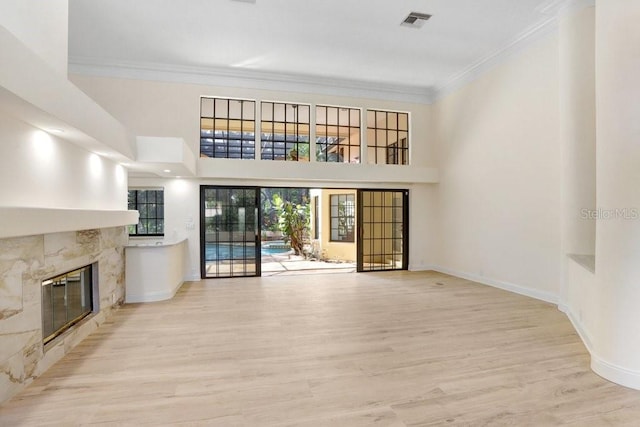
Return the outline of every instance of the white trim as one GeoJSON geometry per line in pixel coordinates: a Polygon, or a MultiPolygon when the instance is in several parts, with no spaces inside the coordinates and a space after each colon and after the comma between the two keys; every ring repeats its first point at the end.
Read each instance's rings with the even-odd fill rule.
{"type": "Polygon", "coordinates": [[[68,68],[69,73],[108,77],[209,85],[213,86],[253,88],[257,89],[368,98],[425,104],[431,104],[467,84],[475,80],[518,53],[522,52],[535,42],[557,31],[558,25],[558,17],[595,5],[595,0],[548,0],[537,7],[535,11],[547,17],[519,34],[504,46],[492,52],[452,75],[441,84],[429,87],[364,81],[317,76],[281,73],[230,67],[202,67],[173,65],[158,63],[127,61],[113,62],[99,58],[70,56],[68,68]]]}
{"type": "Polygon", "coordinates": [[[618,384],[627,387],[637,390],[640,390],[640,372],[638,371],[630,370],[605,361],[593,352],[591,352],[591,369],[597,374],[607,380],[618,384]]]}
{"type": "Polygon", "coordinates": [[[560,303],[558,306],[559,311],[563,312],[566,315],[591,355],[593,356],[593,349],[592,340],[590,335],[583,325],[573,313],[568,306],[564,303],[560,303]]]}
{"type": "Polygon", "coordinates": [[[412,264],[410,263],[408,267],[409,272],[410,271],[427,271],[434,270],[433,266],[425,264],[412,264]]]}
{"type": "Polygon", "coordinates": [[[126,304],[133,303],[154,302],[168,300],[173,298],[184,282],[179,282],[173,289],[164,291],[151,292],[147,292],[140,294],[127,293],[125,299],[126,304]]]}
{"type": "Polygon", "coordinates": [[[241,87],[279,91],[311,93],[379,99],[428,104],[432,103],[433,95],[432,89],[418,86],[393,84],[324,77],[268,72],[236,68],[179,66],[158,63],[126,62],[128,61],[112,62],[97,58],[77,57],[69,57],[69,73],[108,77],[209,85],[228,87],[241,87]]]}
{"type": "Polygon", "coordinates": [[[431,270],[450,275],[465,279],[481,284],[497,288],[539,300],[557,305],[558,301],[558,296],[552,293],[538,290],[507,282],[489,278],[476,275],[440,266],[434,265],[430,267],[431,270]]]}
{"type": "Polygon", "coordinates": [[[640,371],[630,370],[611,363],[605,360],[596,353],[593,346],[593,341],[590,335],[586,329],[566,304],[562,303],[558,305],[558,309],[564,313],[568,318],[584,344],[591,357],[591,369],[597,374],[607,380],[629,388],[640,390],[640,371]]]}
{"type": "Polygon", "coordinates": [[[631,370],[611,363],[605,360],[595,353],[590,335],[579,320],[575,317],[568,307],[563,303],[558,304],[558,298],[556,295],[546,292],[535,290],[510,283],[478,276],[435,265],[426,265],[420,264],[411,266],[410,271],[426,271],[430,270],[470,280],[481,284],[490,286],[558,305],[558,309],[566,315],[584,344],[591,357],[591,369],[598,375],[607,380],[623,386],[638,390],[640,390],[640,371],[631,370]]]}

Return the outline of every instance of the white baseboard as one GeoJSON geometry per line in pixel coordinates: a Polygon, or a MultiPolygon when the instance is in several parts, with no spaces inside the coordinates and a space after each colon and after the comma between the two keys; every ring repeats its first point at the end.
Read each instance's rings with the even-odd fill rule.
{"type": "Polygon", "coordinates": [[[627,369],[608,362],[598,356],[597,354],[591,352],[591,369],[597,374],[605,379],[629,388],[640,390],[640,372],[627,369]]]}
{"type": "Polygon", "coordinates": [[[558,305],[558,309],[566,315],[584,344],[591,357],[591,369],[597,374],[607,380],[632,389],[640,390],[640,372],[624,368],[609,362],[605,360],[596,353],[592,344],[592,340],[590,335],[584,326],[565,304],[559,303],[558,296],[547,292],[535,290],[510,283],[487,278],[438,266],[423,266],[422,270],[432,270],[473,281],[482,284],[499,288],[508,291],[558,305]]]}
{"type": "Polygon", "coordinates": [[[529,288],[507,282],[489,278],[447,268],[440,266],[434,265],[424,269],[428,269],[473,281],[481,284],[497,288],[550,303],[558,305],[558,296],[552,293],[529,288]]]}
{"type": "Polygon", "coordinates": [[[409,264],[408,269],[410,271],[424,271],[433,270],[433,266],[425,264],[409,264]]]}
{"type": "Polygon", "coordinates": [[[572,324],[577,333],[583,342],[585,346],[591,355],[594,355],[591,336],[589,332],[584,327],[581,321],[575,315],[566,304],[560,303],[557,308],[566,315],[572,324]]]}
{"type": "Polygon", "coordinates": [[[126,295],[125,302],[128,303],[133,303],[154,302],[168,300],[173,298],[184,282],[181,282],[172,289],[155,292],[147,292],[143,294],[135,294],[129,293],[126,295]]]}
{"type": "Polygon", "coordinates": [[[559,304],[558,309],[566,314],[585,346],[591,357],[591,369],[597,374],[607,380],[633,389],[640,390],[640,372],[627,369],[611,363],[605,360],[596,353],[592,344],[591,336],[584,326],[569,308],[564,304],[559,304]]]}

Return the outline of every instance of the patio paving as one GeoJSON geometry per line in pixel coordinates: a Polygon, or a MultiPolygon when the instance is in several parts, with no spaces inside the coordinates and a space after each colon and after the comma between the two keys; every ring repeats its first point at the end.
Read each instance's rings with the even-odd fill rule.
{"type": "Polygon", "coordinates": [[[351,262],[333,261],[308,260],[301,256],[297,256],[292,253],[277,254],[263,255],[261,259],[262,261],[262,276],[288,275],[307,274],[311,274],[346,273],[356,271],[356,264],[351,262]]]}

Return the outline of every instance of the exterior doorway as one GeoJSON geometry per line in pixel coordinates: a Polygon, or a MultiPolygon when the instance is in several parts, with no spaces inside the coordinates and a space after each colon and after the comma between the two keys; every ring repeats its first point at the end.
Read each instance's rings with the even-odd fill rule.
{"type": "Polygon", "coordinates": [[[358,223],[359,227],[357,272],[389,270],[408,270],[408,190],[358,190],[358,223]]]}
{"type": "Polygon", "coordinates": [[[259,187],[237,187],[201,186],[201,278],[210,278],[260,276],[260,262],[259,187]]]}
{"type": "Polygon", "coordinates": [[[408,190],[375,190],[300,188],[201,186],[201,278],[212,278],[371,271],[408,269],[408,190]]]}

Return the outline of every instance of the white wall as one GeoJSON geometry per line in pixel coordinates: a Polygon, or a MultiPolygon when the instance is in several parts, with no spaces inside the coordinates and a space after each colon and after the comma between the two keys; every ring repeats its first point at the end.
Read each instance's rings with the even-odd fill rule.
{"type": "MultiPolygon", "coordinates": [[[[130,187],[163,187],[165,202],[165,239],[171,241],[181,238],[189,238],[185,280],[198,280],[200,276],[200,214],[199,207],[200,185],[261,185],[261,180],[249,180],[241,182],[229,180],[191,179],[134,178],[130,178],[130,187]]],[[[432,185],[409,185],[404,187],[410,190],[410,228],[409,232],[410,252],[410,269],[421,269],[431,264],[435,244],[431,236],[435,222],[430,214],[431,208],[426,212],[421,211],[432,199],[432,185]]],[[[269,185],[284,187],[292,185],[288,182],[269,182],[269,185]]],[[[306,183],[315,188],[322,187],[322,183],[306,183]]],[[[391,188],[380,184],[378,188],[391,188]]],[[[375,187],[368,184],[367,188],[375,187]]]]}
{"type": "Polygon", "coordinates": [[[68,0],[3,0],[0,13],[0,24],[6,28],[25,44],[28,48],[32,50],[63,75],[67,75],[68,53],[68,0]]]}
{"type": "Polygon", "coordinates": [[[84,150],[75,145],[4,114],[0,114],[0,206],[107,210],[127,209],[127,173],[123,167],[111,161],[84,150]]]}
{"type": "Polygon", "coordinates": [[[561,169],[558,135],[558,46],[557,37],[552,36],[539,41],[532,47],[456,92],[436,102],[433,120],[436,128],[440,179],[438,194],[440,244],[436,260],[439,269],[555,302],[561,278],[561,195],[560,191],[561,169]]]}
{"type": "Polygon", "coordinates": [[[595,74],[595,7],[587,7],[580,10],[568,10],[560,18],[559,27],[560,91],[559,95],[560,115],[560,132],[563,168],[563,249],[564,259],[563,283],[560,292],[560,309],[567,313],[589,350],[593,349],[593,333],[598,323],[598,308],[597,285],[593,269],[595,250],[596,220],[584,218],[585,210],[596,211],[596,137],[595,74]]]}
{"type": "Polygon", "coordinates": [[[597,178],[597,206],[604,211],[619,209],[619,213],[598,219],[596,229],[596,268],[598,309],[593,336],[592,368],[600,375],[624,385],[640,389],[640,254],[640,169],[640,68],[638,49],[640,45],[640,3],[636,1],[618,0],[608,0],[596,2],[596,40],[597,178]]]}
{"type": "Polygon", "coordinates": [[[570,12],[560,18],[559,37],[560,140],[562,145],[564,204],[564,253],[595,255],[595,220],[584,219],[584,209],[595,210],[596,206],[596,119],[595,96],[595,7],[588,7],[578,11],[570,12]]]}
{"type": "MultiPolygon", "coordinates": [[[[431,109],[428,105],[335,96],[209,86],[76,75],[71,75],[70,79],[125,125],[135,135],[183,138],[195,154],[199,152],[199,99],[201,95],[358,107],[407,111],[411,113],[411,161],[414,166],[434,167],[436,163],[434,146],[432,142],[431,109]]],[[[235,179],[163,179],[131,178],[130,186],[164,186],[166,199],[165,226],[166,238],[189,237],[190,271],[189,281],[199,276],[199,185],[255,185],[347,188],[366,187],[410,189],[410,269],[422,269],[434,263],[432,257],[435,250],[435,202],[433,185],[397,184],[397,167],[380,167],[363,182],[354,166],[365,165],[320,165],[300,164],[289,180],[268,179],[267,169],[260,164],[274,165],[267,161],[238,161],[242,176],[235,179]],[[337,180],[335,170],[338,166],[355,171],[343,181],[337,180]],[[195,230],[188,230],[185,226],[190,220],[196,224],[195,230]],[[313,171],[313,181],[304,171],[313,171]],[[385,180],[396,183],[384,185],[385,180]]]]}
{"type": "MultiPolygon", "coordinates": [[[[74,74],[70,76],[70,80],[94,99],[129,129],[133,135],[141,136],[182,137],[195,154],[200,153],[200,96],[210,96],[231,97],[258,100],[331,105],[365,108],[375,108],[410,112],[412,117],[410,141],[411,163],[417,167],[435,166],[433,144],[429,144],[431,128],[430,117],[431,108],[427,105],[402,102],[301,93],[268,91],[255,89],[235,88],[163,82],[98,77],[74,74]]],[[[248,177],[260,177],[259,172],[253,175],[250,169],[248,177]]],[[[384,181],[384,175],[379,180],[384,181]]]]}

